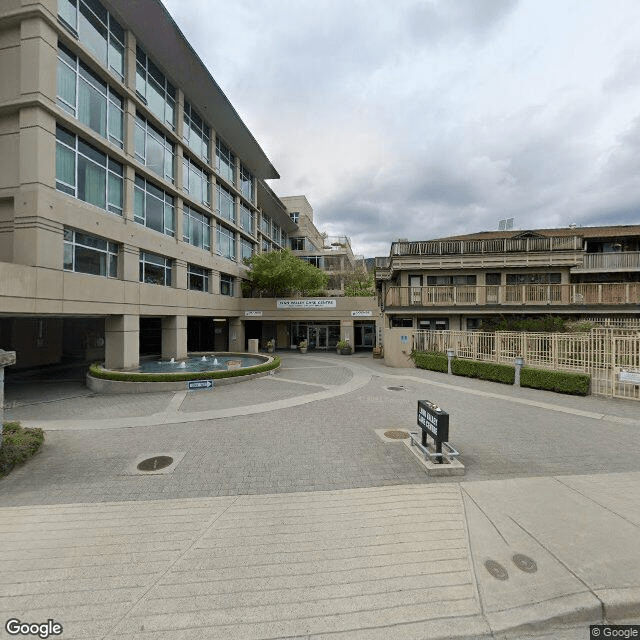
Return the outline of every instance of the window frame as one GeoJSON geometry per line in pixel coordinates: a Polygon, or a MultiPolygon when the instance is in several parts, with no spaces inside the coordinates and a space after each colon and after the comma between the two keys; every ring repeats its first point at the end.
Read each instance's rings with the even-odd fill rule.
{"type": "Polygon", "coordinates": [[[235,279],[233,275],[220,272],[220,295],[226,295],[224,296],[234,297],[234,288],[235,279]]]}
{"type": "Polygon", "coordinates": [[[136,90],[136,94],[140,97],[147,108],[156,118],[173,131],[176,123],[176,101],[177,93],[176,88],[159,69],[149,57],[143,48],[138,45],[136,47],[136,79],[135,84],[136,90]],[[157,92],[164,102],[164,108],[162,114],[156,112],[151,101],[151,105],[148,96],[148,89],[151,83],[152,88],[155,84],[160,91],[157,92]],[[170,111],[171,119],[167,119],[168,115],[168,108],[170,111]],[[140,87],[139,78],[144,85],[140,87]]]}
{"type": "Polygon", "coordinates": [[[190,245],[211,252],[212,223],[211,217],[183,203],[183,241],[190,245]],[[193,241],[193,237],[191,233],[192,229],[192,225],[202,225],[202,244],[198,244],[193,241]]]}
{"type": "Polygon", "coordinates": [[[146,284],[151,284],[172,287],[173,259],[151,252],[140,250],[139,255],[139,282],[146,284]],[[163,272],[162,282],[153,282],[147,279],[146,264],[161,268],[163,272]]]}
{"type": "Polygon", "coordinates": [[[182,190],[198,203],[208,207],[211,205],[211,176],[203,169],[198,165],[192,161],[188,155],[183,155],[183,160],[182,164],[183,170],[183,181],[182,190]],[[190,182],[192,173],[200,179],[202,193],[200,196],[192,193],[190,182]]]}
{"type": "Polygon", "coordinates": [[[118,260],[120,251],[118,243],[112,241],[102,237],[91,234],[69,227],[64,227],[63,232],[63,271],[108,277],[114,279],[118,279],[118,260]],[[78,252],[78,247],[85,251],[95,252],[101,256],[105,256],[105,273],[96,273],[77,268],[78,252]],[[105,243],[105,248],[103,249],[84,243],[78,240],[78,235],[105,243]],[[67,268],[67,247],[70,247],[72,268],[67,268]]]}
{"type": "Polygon", "coordinates": [[[211,274],[210,270],[200,266],[188,263],[187,268],[187,289],[191,291],[197,291],[206,293],[210,293],[210,288],[211,274]],[[195,278],[202,278],[202,284],[203,288],[192,287],[192,276],[195,278]]]}
{"type": "Polygon", "coordinates": [[[175,183],[175,145],[156,127],[137,111],[136,113],[134,127],[134,157],[157,176],[173,184],[175,183]],[[149,162],[149,140],[150,138],[160,145],[163,151],[163,174],[159,173],[149,162]],[[143,144],[143,153],[139,153],[138,146],[140,140],[143,144]],[[169,166],[171,170],[169,174],[167,170],[169,166]]]}
{"type": "Polygon", "coordinates": [[[211,128],[187,100],[184,101],[183,121],[183,139],[186,143],[188,148],[200,158],[209,164],[211,159],[211,128]],[[201,143],[206,145],[206,152],[203,156],[201,144],[199,151],[192,143],[191,136],[186,134],[187,130],[189,134],[195,130],[196,134],[201,143]]]}
{"type": "Polygon", "coordinates": [[[142,176],[136,173],[134,181],[134,222],[154,231],[161,233],[170,237],[175,237],[175,206],[174,197],[142,176]],[[161,201],[163,204],[163,232],[148,224],[148,209],[147,198],[150,197],[160,201],[160,197],[151,190],[155,190],[162,193],[163,197],[161,201]],[[138,193],[144,193],[143,216],[139,215],[137,211],[138,193]],[[169,207],[169,215],[171,226],[167,226],[167,221],[168,211],[167,207],[169,207]],[[144,183],[144,189],[141,184],[144,183]]]}

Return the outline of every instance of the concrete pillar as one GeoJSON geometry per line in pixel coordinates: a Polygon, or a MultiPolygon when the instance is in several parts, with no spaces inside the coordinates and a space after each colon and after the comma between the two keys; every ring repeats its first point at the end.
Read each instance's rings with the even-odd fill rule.
{"type": "Polygon", "coordinates": [[[165,359],[175,358],[176,360],[187,358],[187,316],[169,316],[162,318],[162,358],[165,359]]]}
{"type": "Polygon", "coordinates": [[[229,324],[229,351],[234,352],[245,352],[245,338],[244,321],[239,317],[231,318],[229,324]]]}
{"type": "Polygon", "coordinates": [[[108,316],[105,321],[105,365],[107,369],[115,369],[135,367],[139,366],[139,315],[120,315],[118,316],[108,316]]]}
{"type": "Polygon", "coordinates": [[[353,348],[355,336],[354,335],[354,325],[353,320],[349,319],[342,319],[340,322],[340,340],[347,340],[353,348]]]}
{"type": "Polygon", "coordinates": [[[4,421],[4,415],[3,411],[4,405],[4,367],[15,364],[16,360],[16,351],[7,351],[0,349],[0,448],[2,445],[2,432],[4,421]]]}

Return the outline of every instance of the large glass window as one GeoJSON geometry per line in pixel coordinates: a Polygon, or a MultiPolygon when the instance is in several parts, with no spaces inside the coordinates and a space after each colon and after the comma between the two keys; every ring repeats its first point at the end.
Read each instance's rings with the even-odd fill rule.
{"type": "Polygon", "coordinates": [[[294,223],[298,223],[299,219],[299,212],[290,212],[289,215],[291,219],[294,223]]]}
{"type": "Polygon", "coordinates": [[[191,106],[188,102],[185,101],[184,108],[184,116],[183,137],[190,149],[200,157],[208,162],[210,158],[210,129],[191,106]]]}
{"type": "Polygon", "coordinates": [[[209,271],[201,267],[195,266],[197,265],[188,264],[188,289],[205,292],[209,292],[209,271]]]}
{"type": "Polygon", "coordinates": [[[123,144],[123,102],[122,98],[94,74],[65,47],[60,44],[58,52],[58,89],[57,102],[61,107],[100,135],[122,148],[123,144]]]}
{"type": "Polygon", "coordinates": [[[295,251],[305,251],[305,239],[301,237],[291,237],[290,240],[291,249],[295,251]]]}
{"type": "Polygon", "coordinates": [[[235,156],[218,138],[216,148],[216,166],[219,174],[230,183],[235,184],[235,156]]]}
{"type": "Polygon", "coordinates": [[[427,276],[426,281],[426,285],[431,286],[458,285],[476,285],[476,275],[446,275],[442,276],[438,276],[427,276]]]}
{"type": "Polygon", "coordinates": [[[234,296],[234,277],[228,274],[220,273],[220,291],[221,295],[234,296]]]}
{"type": "Polygon", "coordinates": [[[183,215],[183,240],[196,247],[209,251],[211,247],[211,226],[209,217],[196,211],[185,205],[183,215]]]}
{"type": "Polygon", "coordinates": [[[141,251],[139,262],[139,278],[140,282],[167,286],[171,286],[172,280],[172,259],[152,253],[141,251]]]}
{"type": "Polygon", "coordinates": [[[70,132],[57,125],[56,132],[56,188],[79,199],[122,216],[123,198],[123,166],[70,132]]]}
{"type": "Polygon", "coordinates": [[[218,184],[217,187],[217,206],[220,216],[234,223],[236,222],[235,199],[233,195],[224,187],[218,184]]]}
{"type": "Polygon", "coordinates": [[[58,0],[58,14],[64,24],[77,36],[79,41],[107,68],[119,78],[124,80],[124,30],[98,0],[58,0]]]}
{"type": "Polygon", "coordinates": [[[323,257],[321,256],[301,256],[301,259],[306,261],[316,267],[321,268],[323,267],[323,257]]]}
{"type": "Polygon", "coordinates": [[[171,182],[174,182],[174,145],[158,130],[137,113],[135,124],[135,157],[143,164],[159,176],[171,182]]]}
{"type": "Polygon", "coordinates": [[[243,196],[249,201],[253,202],[253,177],[250,171],[241,162],[240,169],[240,189],[243,196]]]}
{"type": "Polygon", "coordinates": [[[254,252],[254,244],[247,240],[242,237],[240,242],[241,254],[241,260],[247,260],[251,258],[254,252]]]}
{"type": "Polygon", "coordinates": [[[279,226],[273,222],[272,227],[272,239],[278,244],[282,244],[281,237],[281,230],[279,226]]]}
{"type": "Polygon", "coordinates": [[[151,112],[164,123],[173,129],[175,122],[175,107],[176,91],[174,87],[151,61],[140,47],[136,47],[136,91],[143,99],[151,112]]]}
{"type": "Polygon", "coordinates": [[[208,174],[201,169],[186,156],[183,156],[183,190],[190,195],[193,199],[202,204],[209,205],[211,201],[210,192],[211,194],[211,182],[208,174]]]}
{"type": "Polygon", "coordinates": [[[264,215],[263,214],[261,221],[261,229],[262,233],[268,236],[271,236],[271,220],[268,216],[264,215]]]}
{"type": "Polygon", "coordinates": [[[542,273],[506,274],[506,284],[509,285],[536,284],[561,284],[561,273],[542,273]]]}
{"type": "Polygon", "coordinates": [[[174,202],[173,197],[136,174],[134,190],[134,219],[137,223],[170,236],[174,236],[175,230],[174,202]]]}
{"type": "Polygon", "coordinates": [[[65,227],[64,232],[64,270],[116,278],[119,248],[117,244],[96,236],[91,235],[65,227]]]}
{"type": "Polygon", "coordinates": [[[254,215],[253,212],[246,208],[244,205],[240,204],[240,226],[246,233],[254,235],[253,234],[254,215]]]}
{"type": "Polygon", "coordinates": [[[217,231],[217,251],[219,255],[232,260],[236,260],[236,240],[234,231],[219,224],[217,231]]]}

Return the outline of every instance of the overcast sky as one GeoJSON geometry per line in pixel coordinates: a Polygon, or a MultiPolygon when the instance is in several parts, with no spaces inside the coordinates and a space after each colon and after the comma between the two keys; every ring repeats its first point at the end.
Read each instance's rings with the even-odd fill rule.
{"type": "Polygon", "coordinates": [[[640,1],[631,0],[253,0],[248,2],[208,0],[164,0],[166,6],[282,177],[269,183],[279,196],[305,194],[314,208],[316,225],[332,234],[349,234],[356,254],[388,255],[391,241],[401,236],[416,240],[496,229],[501,218],[515,217],[515,228],[640,223],[640,1]]]}

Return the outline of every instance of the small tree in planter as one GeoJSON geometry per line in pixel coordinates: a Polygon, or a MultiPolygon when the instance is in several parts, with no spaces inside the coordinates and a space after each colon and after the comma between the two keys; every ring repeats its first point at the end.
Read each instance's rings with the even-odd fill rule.
{"type": "Polygon", "coordinates": [[[338,354],[343,355],[350,355],[352,351],[352,348],[348,340],[340,340],[336,345],[336,349],[338,354]]]}
{"type": "Polygon", "coordinates": [[[269,339],[266,344],[268,354],[269,353],[273,353],[275,348],[275,342],[273,339],[269,339]]]}
{"type": "Polygon", "coordinates": [[[308,345],[307,340],[303,340],[299,343],[298,348],[300,352],[301,353],[307,353],[308,345]]]}

